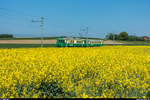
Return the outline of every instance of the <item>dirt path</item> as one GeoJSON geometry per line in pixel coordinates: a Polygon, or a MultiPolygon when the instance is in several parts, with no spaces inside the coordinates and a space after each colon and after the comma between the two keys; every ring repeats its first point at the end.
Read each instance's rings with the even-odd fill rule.
{"type": "Polygon", "coordinates": [[[115,41],[108,40],[103,42],[105,43],[103,44],[122,44],[124,43],[120,43],[115,41]]]}
{"type": "MultiPolygon", "coordinates": [[[[39,40],[0,40],[0,44],[39,44],[42,42],[39,40]]],[[[104,40],[104,44],[123,44],[121,43],[109,40],[105,41],[104,40]]],[[[44,40],[44,44],[56,44],[56,40],[44,40]]]]}

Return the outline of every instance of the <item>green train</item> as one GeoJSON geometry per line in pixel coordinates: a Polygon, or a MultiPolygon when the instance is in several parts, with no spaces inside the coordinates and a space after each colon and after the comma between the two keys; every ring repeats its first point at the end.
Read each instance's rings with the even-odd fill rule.
{"type": "Polygon", "coordinates": [[[59,37],[61,38],[57,38],[56,46],[59,47],[89,47],[102,46],[103,44],[103,40],[94,40],[90,39],[86,40],[88,39],[73,38],[63,38],[59,37]]]}

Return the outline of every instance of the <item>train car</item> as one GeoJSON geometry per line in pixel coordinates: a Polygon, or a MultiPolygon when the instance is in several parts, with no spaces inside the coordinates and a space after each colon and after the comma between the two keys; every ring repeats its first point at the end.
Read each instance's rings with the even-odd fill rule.
{"type": "Polygon", "coordinates": [[[87,39],[89,40],[77,38],[63,38],[59,37],[61,38],[57,38],[56,46],[59,47],[89,47],[102,46],[103,44],[103,40],[95,40],[87,39]]]}

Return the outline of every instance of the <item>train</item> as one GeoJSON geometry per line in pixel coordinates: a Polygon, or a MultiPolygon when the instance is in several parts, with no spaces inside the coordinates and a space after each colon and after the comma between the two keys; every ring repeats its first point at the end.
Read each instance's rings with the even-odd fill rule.
{"type": "Polygon", "coordinates": [[[60,37],[58,38],[57,39],[56,46],[59,47],[90,47],[103,46],[103,40],[99,40],[89,39],[73,38],[66,38],[60,37]]]}

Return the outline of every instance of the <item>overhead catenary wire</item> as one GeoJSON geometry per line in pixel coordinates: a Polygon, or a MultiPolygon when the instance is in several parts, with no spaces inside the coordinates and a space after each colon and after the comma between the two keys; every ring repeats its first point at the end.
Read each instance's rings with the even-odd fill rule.
{"type": "MultiPolygon", "coordinates": [[[[15,17],[19,17],[27,18],[29,20],[33,18],[35,19],[36,17],[38,20],[39,16],[32,15],[28,13],[29,14],[22,12],[24,11],[18,11],[10,9],[2,8],[0,8],[0,16],[2,16],[6,17],[4,16],[11,17],[12,20],[14,16],[15,18],[14,19],[14,20],[18,20],[19,19],[15,17]],[[2,12],[6,14],[2,14],[1,15],[1,11],[4,11],[2,12]]],[[[79,33],[80,37],[84,36],[84,33],[83,35],[81,31],[85,31],[84,32],[86,36],[88,41],[88,34],[90,35],[90,33],[88,33],[88,29],[88,27],[84,28],[86,29],[81,29],[80,27],[80,35],[79,33]]],[[[94,33],[94,35],[100,35],[102,34],[98,34],[94,33]]],[[[45,17],[44,15],[44,19],[47,19],[46,15],[45,17]]],[[[47,24],[47,22],[44,22],[44,24],[47,24]]],[[[74,34],[70,35],[73,36],[73,35],[74,34]]],[[[21,20],[20,18],[19,20],[21,20]]]]}
{"type": "MultiPolygon", "coordinates": [[[[6,8],[0,8],[0,12],[2,12],[3,11],[3,13],[5,13],[5,14],[2,14],[0,13],[0,16],[15,17],[15,20],[19,20],[16,17],[19,17],[20,16],[21,18],[24,17],[24,18],[28,18],[28,20],[31,20],[34,17],[34,18],[39,18],[39,16],[35,16],[36,15],[26,14],[24,12],[20,12],[20,11],[14,11],[14,10],[6,9],[6,8]]],[[[44,16],[44,17],[41,17],[41,33],[43,35],[42,33],[44,33],[44,19],[47,19],[47,17],[44,16]],[[43,21],[42,21],[43,20],[43,21]]],[[[43,46],[43,41],[42,41],[41,46],[43,46]]],[[[43,38],[43,36],[41,36],[43,38]]],[[[42,39],[43,40],[43,39],[42,39]]]]}
{"type": "Polygon", "coordinates": [[[44,45],[43,40],[44,28],[44,17],[41,17],[41,20],[32,20],[32,22],[40,22],[41,23],[40,27],[41,25],[41,47],[43,47],[43,43],[44,45]]]}

